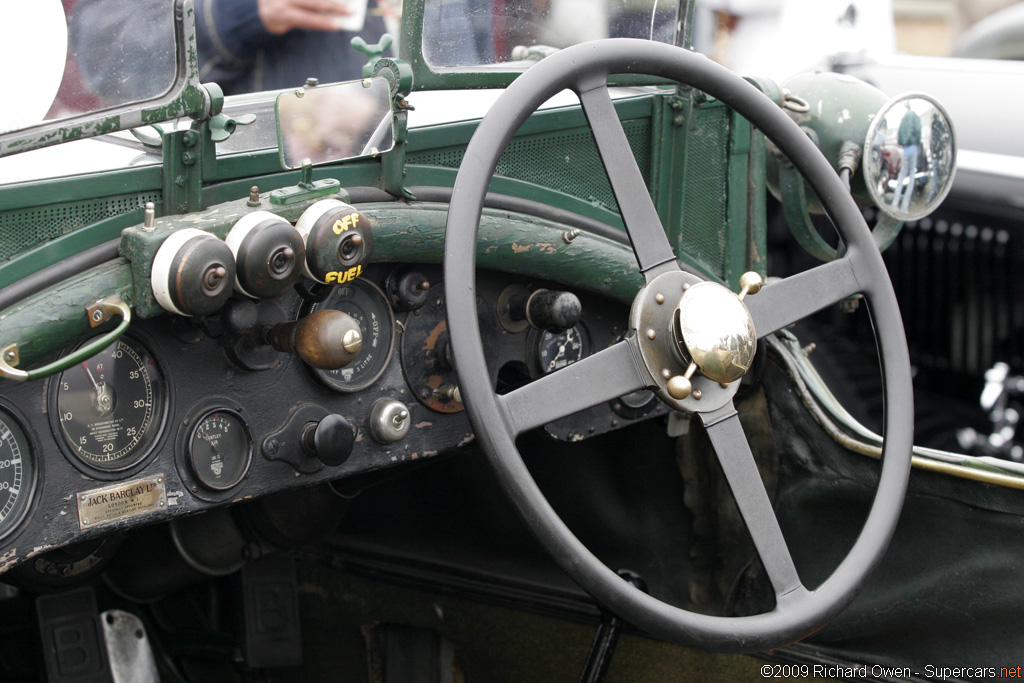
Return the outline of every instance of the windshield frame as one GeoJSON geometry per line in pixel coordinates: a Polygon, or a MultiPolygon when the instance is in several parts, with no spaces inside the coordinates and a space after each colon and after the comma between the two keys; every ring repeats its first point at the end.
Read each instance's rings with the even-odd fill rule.
{"type": "MultiPolygon", "coordinates": [[[[413,75],[413,90],[440,90],[490,88],[504,88],[511,84],[519,75],[535,63],[534,61],[521,61],[484,65],[438,67],[431,65],[426,58],[423,41],[426,0],[405,0],[401,25],[400,58],[411,66],[413,75]]],[[[692,0],[677,0],[676,28],[672,44],[688,48],[691,44],[693,19],[696,2],[692,0]]],[[[671,81],[642,74],[621,74],[609,77],[609,85],[616,86],[665,85],[671,81]]]]}
{"type": "Polygon", "coordinates": [[[166,92],[157,97],[43,123],[0,135],[0,157],[71,141],[162,122],[186,116],[197,118],[206,116],[212,109],[211,97],[199,83],[198,58],[196,40],[194,0],[176,0],[173,7],[174,17],[175,62],[174,81],[166,92]]]}

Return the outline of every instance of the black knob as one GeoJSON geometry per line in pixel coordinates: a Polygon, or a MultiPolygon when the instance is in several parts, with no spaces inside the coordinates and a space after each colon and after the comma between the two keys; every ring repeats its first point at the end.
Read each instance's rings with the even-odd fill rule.
{"type": "Polygon", "coordinates": [[[329,414],[316,423],[308,423],[303,430],[302,439],[302,448],[309,455],[315,457],[328,466],[338,466],[347,460],[351,453],[355,442],[355,433],[351,425],[344,416],[336,414],[329,414]]]}
{"type": "Polygon", "coordinates": [[[303,279],[302,265],[305,260],[305,244],[299,232],[287,220],[266,211],[257,211],[246,215],[233,226],[226,239],[226,243],[232,250],[236,258],[237,279],[235,286],[241,293],[254,298],[271,298],[279,296],[303,279]]]}
{"type": "Polygon", "coordinates": [[[151,269],[151,285],[156,299],[167,311],[189,316],[207,316],[219,310],[231,296],[236,273],[234,256],[230,248],[215,236],[197,229],[184,229],[174,233],[166,239],[154,257],[151,269]]]}
{"type": "Polygon", "coordinates": [[[399,311],[412,311],[421,308],[426,302],[429,296],[430,282],[418,269],[403,267],[393,272],[387,281],[386,290],[393,308],[399,311]]]}
{"type": "Polygon", "coordinates": [[[368,219],[353,207],[336,199],[327,199],[315,203],[305,211],[296,223],[296,228],[305,240],[306,252],[304,275],[323,284],[341,284],[361,275],[362,264],[369,256],[373,247],[373,233],[368,219]]]}
{"type": "Polygon", "coordinates": [[[515,296],[509,302],[508,316],[514,321],[525,320],[535,328],[557,333],[567,330],[578,324],[582,315],[582,306],[576,295],[570,292],[541,289],[515,296]]]}

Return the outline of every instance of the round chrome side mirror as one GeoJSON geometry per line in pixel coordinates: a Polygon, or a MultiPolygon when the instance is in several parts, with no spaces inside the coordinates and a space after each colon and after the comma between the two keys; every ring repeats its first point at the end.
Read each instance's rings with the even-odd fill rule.
{"type": "Polygon", "coordinates": [[[956,140],[952,123],[947,112],[936,100],[922,93],[905,93],[889,100],[872,120],[865,141],[862,165],[865,184],[876,205],[889,216],[900,221],[917,220],[931,213],[942,201],[950,190],[955,172],[956,140]]]}

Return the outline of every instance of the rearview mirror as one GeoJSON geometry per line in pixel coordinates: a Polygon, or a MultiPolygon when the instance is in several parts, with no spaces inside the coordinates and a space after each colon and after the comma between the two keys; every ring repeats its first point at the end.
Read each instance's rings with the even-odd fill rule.
{"type": "Polygon", "coordinates": [[[302,88],[278,96],[275,109],[277,121],[281,163],[286,168],[292,169],[301,167],[306,159],[315,164],[377,155],[392,149],[394,144],[390,87],[384,78],[369,78],[357,81],[302,88]]]}
{"type": "Polygon", "coordinates": [[[955,171],[956,145],[955,133],[949,116],[942,106],[929,96],[918,93],[908,93],[889,100],[872,120],[864,145],[863,169],[865,183],[876,205],[891,218],[903,221],[916,220],[929,214],[940,204],[950,190],[955,171]]]}

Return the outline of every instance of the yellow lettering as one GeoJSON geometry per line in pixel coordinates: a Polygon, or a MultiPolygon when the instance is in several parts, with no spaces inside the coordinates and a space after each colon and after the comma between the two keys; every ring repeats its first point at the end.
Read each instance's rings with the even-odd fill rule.
{"type": "Polygon", "coordinates": [[[357,226],[359,219],[359,213],[353,213],[343,217],[343,218],[336,220],[332,228],[335,234],[341,235],[341,233],[357,226]]]}
{"type": "Polygon", "coordinates": [[[352,281],[360,276],[362,271],[362,267],[360,264],[345,271],[335,271],[327,273],[325,277],[325,283],[335,283],[340,284],[352,281]]]}

